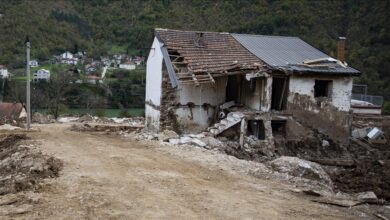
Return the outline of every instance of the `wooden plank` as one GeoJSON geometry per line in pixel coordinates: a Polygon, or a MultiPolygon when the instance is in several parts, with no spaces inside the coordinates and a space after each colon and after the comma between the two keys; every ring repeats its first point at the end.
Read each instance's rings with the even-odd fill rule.
{"type": "Polygon", "coordinates": [[[286,88],[287,82],[287,78],[284,78],[283,88],[282,90],[281,97],[279,103],[279,109],[283,108],[282,107],[284,96],[284,95],[286,88]]]}

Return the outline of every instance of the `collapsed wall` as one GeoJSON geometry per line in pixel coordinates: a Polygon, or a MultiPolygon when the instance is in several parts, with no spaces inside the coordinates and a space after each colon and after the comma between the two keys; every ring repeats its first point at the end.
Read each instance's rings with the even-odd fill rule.
{"type": "Polygon", "coordinates": [[[350,112],[350,102],[352,87],[352,77],[322,77],[318,78],[310,77],[301,77],[290,77],[290,83],[287,110],[299,121],[310,127],[318,130],[322,133],[329,135],[333,139],[347,144],[350,134],[350,129],[352,121],[352,116],[350,112]],[[324,84],[323,88],[316,88],[318,82],[324,84]]]}

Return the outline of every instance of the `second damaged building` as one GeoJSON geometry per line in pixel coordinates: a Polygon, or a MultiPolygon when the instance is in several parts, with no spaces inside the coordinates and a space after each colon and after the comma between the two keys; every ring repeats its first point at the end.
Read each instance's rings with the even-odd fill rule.
{"type": "Polygon", "coordinates": [[[275,134],[285,136],[294,126],[288,118],[293,118],[312,128],[320,130],[334,139],[343,141],[349,137],[351,120],[350,107],[353,76],[360,75],[359,71],[347,66],[344,60],[345,39],[341,38],[338,44],[338,60],[330,57],[296,37],[288,37],[236,34],[211,32],[199,32],[164,29],[156,29],[154,42],[147,63],[146,96],[146,120],[148,128],[158,131],[166,129],[174,130],[180,133],[190,133],[208,130],[213,136],[229,130],[237,131],[242,143],[244,136],[252,135],[261,140],[272,140],[275,134]]]}

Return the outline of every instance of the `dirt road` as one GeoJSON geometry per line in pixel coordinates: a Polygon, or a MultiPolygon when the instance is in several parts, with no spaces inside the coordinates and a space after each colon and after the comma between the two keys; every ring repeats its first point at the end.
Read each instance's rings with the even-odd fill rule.
{"type": "Polygon", "coordinates": [[[253,177],[239,169],[240,160],[219,153],[198,148],[193,149],[167,146],[145,141],[137,141],[131,137],[124,138],[99,134],[73,132],[68,130],[69,125],[59,124],[52,124],[39,126],[40,132],[33,132],[28,135],[38,140],[39,147],[44,153],[52,155],[62,160],[65,164],[59,178],[47,180],[48,186],[44,187],[41,192],[27,193],[27,196],[37,198],[29,211],[11,217],[29,219],[357,219],[345,209],[323,205],[312,202],[288,190],[288,186],[268,180],[253,177]]]}

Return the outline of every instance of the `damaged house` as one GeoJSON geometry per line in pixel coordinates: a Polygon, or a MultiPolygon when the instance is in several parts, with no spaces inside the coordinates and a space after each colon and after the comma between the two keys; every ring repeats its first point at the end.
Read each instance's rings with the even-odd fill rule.
{"type": "Polygon", "coordinates": [[[252,135],[261,140],[272,140],[275,135],[285,136],[294,131],[293,124],[298,122],[322,131],[335,139],[345,139],[349,136],[351,119],[350,107],[353,76],[358,76],[360,72],[348,66],[344,61],[345,38],[340,38],[338,44],[338,59],[333,58],[316,49],[297,37],[289,37],[186,31],[163,29],[156,29],[153,44],[147,62],[145,113],[148,128],[158,131],[169,129],[182,133],[198,132],[207,130],[214,135],[218,135],[228,130],[238,131],[241,143],[244,136],[252,135]]]}

